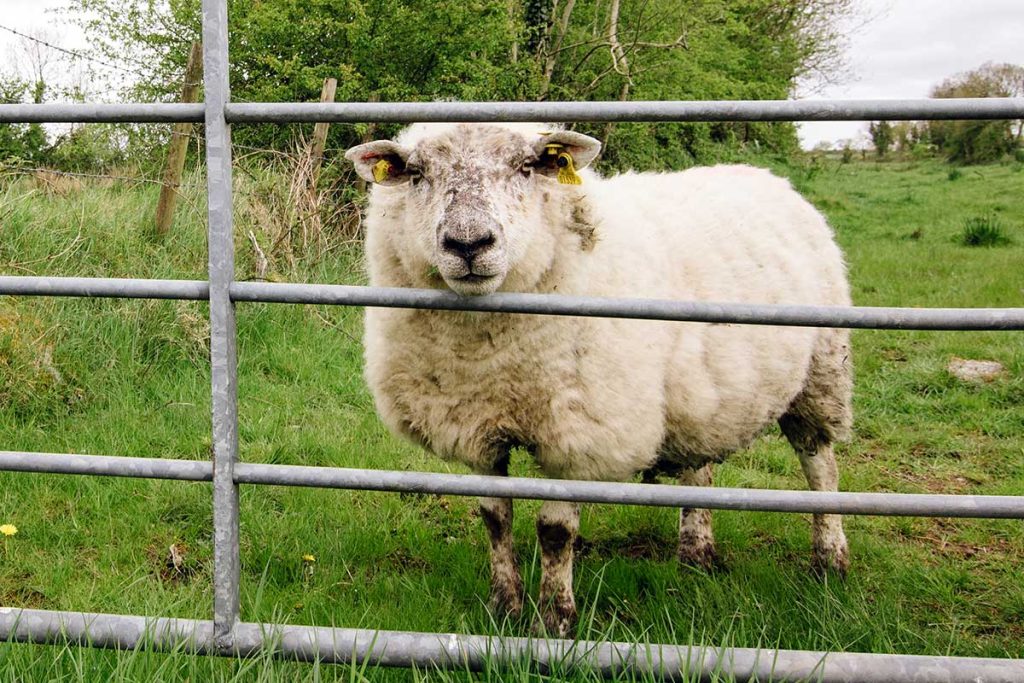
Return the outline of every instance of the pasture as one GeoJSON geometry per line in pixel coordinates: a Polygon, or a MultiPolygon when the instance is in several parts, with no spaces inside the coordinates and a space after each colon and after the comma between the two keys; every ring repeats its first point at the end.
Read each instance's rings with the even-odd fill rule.
{"type": "MultiPolygon", "coordinates": [[[[1024,526],[1018,521],[850,517],[846,521],[853,566],[845,582],[809,574],[809,515],[715,512],[715,530],[724,567],[711,573],[677,566],[675,510],[584,505],[576,575],[582,638],[812,649],[1024,658],[1024,526]]],[[[485,607],[488,588],[487,540],[473,499],[265,487],[241,488],[242,619],[399,630],[528,633],[530,622],[494,624],[485,607]]],[[[195,302],[0,298],[0,449],[206,459],[210,448],[206,307],[195,302]]],[[[0,550],[0,605],[209,619],[212,600],[211,490],[208,484],[0,472],[0,523],[18,527],[0,550]]],[[[1020,332],[902,332],[855,331],[855,436],[838,448],[842,490],[1000,494],[1024,493],[1024,338],[1020,332]],[[953,357],[1000,361],[1006,372],[991,382],[972,384],[952,377],[945,368],[953,357]]],[[[824,159],[800,162],[762,161],[784,174],[827,215],[847,256],[855,304],[891,306],[1020,306],[1024,292],[1024,163],[963,168],[958,175],[939,162],[842,163],[824,159]],[[963,229],[979,217],[997,225],[1010,243],[972,247],[961,243],[963,229]]],[[[248,462],[462,472],[390,436],[378,422],[361,376],[361,310],[340,307],[239,304],[240,458],[248,462]]],[[[115,181],[48,182],[35,178],[0,177],[0,274],[206,279],[205,201],[201,177],[193,176],[172,234],[161,244],[150,235],[158,188],[115,181]]],[[[240,662],[138,652],[116,654],[79,648],[0,644],[0,671],[5,679],[406,680],[410,673],[281,663],[263,659],[240,662]]],[[[804,489],[798,461],[776,429],[716,470],[717,485],[804,489]]],[[[338,243],[322,259],[300,259],[270,276],[295,281],[359,284],[362,280],[358,243],[338,243]]],[[[258,182],[240,172],[236,247],[239,279],[252,279],[255,265],[246,231],[259,228],[258,182]]],[[[539,571],[533,524],[537,502],[517,502],[515,533],[525,579],[534,597],[539,571]]],[[[417,672],[420,680],[505,680],[499,674],[417,672]]],[[[513,474],[528,476],[532,470],[524,455],[513,459],[513,474]]]]}

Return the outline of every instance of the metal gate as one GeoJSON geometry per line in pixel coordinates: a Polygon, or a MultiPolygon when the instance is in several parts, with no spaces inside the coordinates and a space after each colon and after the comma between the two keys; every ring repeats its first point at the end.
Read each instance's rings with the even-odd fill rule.
{"type": "Polygon", "coordinates": [[[262,484],[740,510],[1024,519],[1024,496],[939,495],[727,489],[254,464],[238,462],[235,306],[239,301],[398,307],[729,323],[887,329],[952,330],[1023,330],[1024,309],[916,309],[727,304],[506,293],[468,300],[444,291],[234,281],[230,124],[259,122],[568,121],[731,121],[989,119],[1024,118],[1024,99],[826,101],[377,103],[299,104],[231,103],[229,98],[226,0],[203,0],[204,104],[0,105],[0,122],[204,122],[206,129],[209,250],[209,281],[39,277],[0,277],[0,295],[98,297],[208,300],[210,304],[213,462],[83,455],[0,452],[0,470],[213,482],[214,604],[212,621],[0,607],[0,638],[35,643],[68,640],[99,647],[130,648],[144,643],[166,649],[184,644],[200,654],[244,656],[266,649],[288,658],[334,662],[366,661],[385,666],[452,666],[473,669],[528,657],[542,668],[554,662],[589,667],[605,673],[626,669],[653,672],[666,678],[730,674],[739,680],[928,681],[1024,682],[1024,660],[732,648],[694,645],[593,642],[335,628],[242,622],[239,604],[239,484],[262,484]]]}

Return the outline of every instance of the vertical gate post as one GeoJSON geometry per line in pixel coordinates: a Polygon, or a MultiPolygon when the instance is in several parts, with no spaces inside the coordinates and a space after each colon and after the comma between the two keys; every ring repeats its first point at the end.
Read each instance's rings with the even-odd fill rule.
{"type": "Polygon", "coordinates": [[[234,628],[239,619],[239,511],[238,488],[234,481],[234,467],[238,457],[236,326],[234,306],[230,298],[229,287],[234,275],[234,257],[232,203],[232,166],[230,130],[225,118],[225,106],[229,99],[227,0],[202,0],[208,202],[208,226],[213,454],[214,596],[214,638],[217,646],[226,650],[232,646],[234,628]]]}

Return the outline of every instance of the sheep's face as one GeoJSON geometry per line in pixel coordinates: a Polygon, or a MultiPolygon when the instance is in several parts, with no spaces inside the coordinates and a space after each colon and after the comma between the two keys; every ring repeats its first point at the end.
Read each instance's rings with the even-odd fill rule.
{"type": "Polygon", "coordinates": [[[596,155],[600,143],[580,134],[563,131],[528,136],[514,129],[491,125],[459,124],[433,136],[425,136],[409,148],[390,141],[376,141],[350,149],[346,154],[363,178],[382,185],[400,186],[405,193],[404,244],[412,243],[422,259],[431,265],[451,289],[462,296],[488,294],[497,290],[547,228],[539,218],[543,191],[537,184],[556,182],[557,164],[550,152],[553,144],[575,155],[576,166],[581,168],[596,155]]]}

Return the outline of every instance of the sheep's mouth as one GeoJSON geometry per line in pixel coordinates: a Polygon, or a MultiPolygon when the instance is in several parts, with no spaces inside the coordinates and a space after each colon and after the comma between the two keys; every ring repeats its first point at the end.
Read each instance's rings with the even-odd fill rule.
{"type": "Polygon", "coordinates": [[[472,272],[460,277],[454,279],[458,282],[468,284],[474,284],[486,282],[496,277],[496,275],[481,275],[472,272]]]}
{"type": "Polygon", "coordinates": [[[461,276],[446,278],[446,282],[451,290],[462,296],[479,296],[493,293],[499,288],[503,280],[501,276],[497,274],[493,275],[484,275],[470,272],[461,276]]]}

